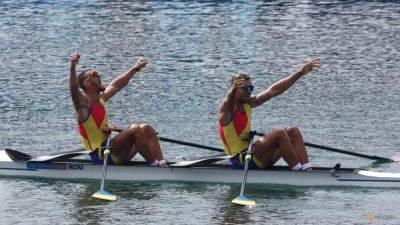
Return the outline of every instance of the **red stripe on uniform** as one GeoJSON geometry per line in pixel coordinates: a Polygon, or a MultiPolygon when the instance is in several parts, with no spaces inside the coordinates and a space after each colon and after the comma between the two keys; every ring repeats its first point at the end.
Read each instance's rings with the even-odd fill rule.
{"type": "Polygon", "coordinates": [[[98,127],[100,127],[103,122],[103,121],[105,117],[106,112],[104,107],[101,103],[97,101],[93,101],[92,104],[92,108],[91,115],[97,126],[98,127]]]}
{"type": "Polygon", "coordinates": [[[84,138],[88,140],[88,136],[85,130],[85,129],[81,123],[78,123],[78,131],[80,135],[84,138]]]}
{"type": "Polygon", "coordinates": [[[226,141],[224,132],[223,127],[223,126],[218,122],[217,126],[218,132],[220,136],[222,141],[228,149],[227,149],[229,153],[229,155],[232,155],[232,152],[231,152],[229,147],[226,141]]]}
{"type": "Polygon", "coordinates": [[[81,136],[86,139],[88,143],[91,150],[92,150],[92,147],[86,131],[82,124],[80,123],[78,123],[78,130],[81,136]]]}
{"type": "Polygon", "coordinates": [[[244,114],[240,112],[239,108],[238,108],[235,113],[233,120],[233,122],[235,129],[237,135],[241,134],[244,129],[245,131],[245,129],[247,125],[248,119],[246,113],[244,113],[244,114]]]}

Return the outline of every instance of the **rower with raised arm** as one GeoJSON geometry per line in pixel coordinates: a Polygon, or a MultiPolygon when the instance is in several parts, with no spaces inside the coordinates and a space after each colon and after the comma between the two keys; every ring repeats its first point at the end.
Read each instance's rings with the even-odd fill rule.
{"type": "MultiPolygon", "coordinates": [[[[281,94],[291,87],[298,79],[316,69],[319,65],[318,60],[314,59],[308,62],[297,71],[291,75],[276,82],[266,90],[257,95],[251,95],[254,87],[249,76],[241,73],[234,76],[231,81],[231,86],[226,96],[221,105],[218,120],[218,132],[222,141],[225,150],[228,155],[232,155],[231,162],[234,168],[243,169],[244,155],[242,153],[246,151],[249,146],[249,142],[246,138],[251,130],[251,125],[252,109],[261,105],[272,98],[281,94]]],[[[290,126],[286,128],[273,131],[266,134],[254,142],[252,149],[253,156],[249,166],[250,169],[264,169],[273,165],[282,157],[288,164],[292,170],[311,170],[311,165],[308,158],[302,135],[298,127],[290,126]]]]}
{"type": "MultiPolygon", "coordinates": [[[[78,122],[78,128],[84,148],[89,151],[91,159],[94,164],[103,164],[103,155],[101,148],[107,143],[107,131],[112,127],[108,125],[108,114],[106,106],[106,102],[118,92],[125,87],[134,75],[147,65],[147,60],[144,58],[140,58],[135,65],[121,75],[116,78],[105,88],[102,84],[99,72],[93,69],[85,70],[77,76],[76,71],[76,66],[80,58],[79,53],[72,53],[71,59],[69,83],[69,87],[78,122]]],[[[112,138],[110,146],[111,148],[111,156],[108,163],[117,165],[128,162],[138,153],[152,166],[165,166],[167,165],[164,159],[158,140],[156,132],[153,127],[147,124],[133,124],[112,138]]]]}

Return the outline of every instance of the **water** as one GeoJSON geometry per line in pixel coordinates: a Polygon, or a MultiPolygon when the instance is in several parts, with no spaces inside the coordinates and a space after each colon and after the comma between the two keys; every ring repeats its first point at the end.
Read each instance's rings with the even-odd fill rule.
{"type": "MultiPolygon", "coordinates": [[[[98,68],[105,84],[135,63],[139,56],[146,56],[151,63],[135,77],[125,89],[110,101],[111,123],[124,126],[134,123],[152,123],[162,136],[220,147],[215,126],[218,109],[228,87],[230,77],[237,72],[245,72],[253,77],[257,92],[262,91],[275,81],[294,71],[309,58],[315,57],[321,60],[321,69],[302,78],[286,93],[270,101],[254,111],[253,128],[259,131],[267,131],[291,125],[299,125],[307,141],[344,149],[388,157],[398,156],[400,121],[398,114],[400,106],[399,84],[400,34],[400,4],[396,1],[287,1],[184,1],[180,2],[70,1],[0,1],[0,148],[11,148],[38,155],[76,148],[80,144],[72,105],[67,87],[69,55],[78,50],[82,55],[77,69],[98,68]]],[[[257,223],[292,224],[364,224],[373,215],[373,224],[400,224],[398,189],[384,189],[248,186],[246,193],[259,204],[254,208],[239,208],[228,203],[239,191],[240,185],[160,183],[113,184],[108,189],[119,196],[118,202],[106,203],[93,200],[89,196],[99,188],[97,183],[10,179],[0,178],[0,224],[94,224],[121,223],[210,224],[253,224],[257,223]]],[[[373,165],[370,161],[309,148],[311,159],[315,165],[332,166],[339,161],[344,166],[373,168],[374,170],[400,172],[399,164],[373,165]]],[[[180,155],[206,154],[207,151],[162,143],[162,147],[168,160],[180,155]]]]}

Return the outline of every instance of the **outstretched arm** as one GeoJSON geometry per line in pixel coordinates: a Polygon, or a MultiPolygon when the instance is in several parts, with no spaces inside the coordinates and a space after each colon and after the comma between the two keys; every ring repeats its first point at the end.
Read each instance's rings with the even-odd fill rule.
{"type": "Polygon", "coordinates": [[[77,114],[78,120],[78,121],[82,122],[87,118],[88,112],[87,108],[88,102],[87,97],[79,90],[79,86],[78,79],[76,73],[76,66],[79,60],[80,56],[79,54],[75,52],[71,56],[70,63],[71,61],[70,67],[69,86],[70,92],[75,110],[77,114]]]}
{"type": "Polygon", "coordinates": [[[244,87],[246,81],[242,79],[235,81],[229,90],[228,93],[221,106],[218,118],[219,122],[222,126],[225,126],[229,124],[232,120],[234,114],[236,101],[236,94],[238,89],[244,87]]]}
{"type": "Polygon", "coordinates": [[[302,68],[291,75],[280,80],[276,82],[263,92],[257,95],[251,97],[251,106],[254,107],[261,105],[273,97],[281,94],[290,88],[298,79],[314,70],[318,67],[319,67],[319,62],[317,59],[313,59],[308,62],[304,65],[303,64],[302,68]]]}
{"type": "Polygon", "coordinates": [[[107,101],[118,92],[127,85],[130,80],[134,75],[135,73],[139,71],[146,66],[147,62],[148,61],[144,58],[139,58],[139,59],[135,65],[131,68],[115,79],[107,86],[105,90],[101,95],[104,100],[107,101]]]}

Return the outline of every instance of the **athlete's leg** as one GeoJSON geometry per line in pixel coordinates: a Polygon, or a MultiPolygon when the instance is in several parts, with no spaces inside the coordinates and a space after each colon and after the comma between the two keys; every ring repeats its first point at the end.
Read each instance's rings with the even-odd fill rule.
{"type": "Polygon", "coordinates": [[[138,124],[132,124],[130,127],[124,130],[115,136],[111,141],[111,147],[113,156],[118,158],[121,163],[126,162],[131,160],[138,151],[148,163],[153,163],[155,160],[155,158],[150,151],[148,146],[146,137],[143,132],[143,131],[138,124]]]}
{"type": "Polygon", "coordinates": [[[301,132],[300,132],[299,128],[292,126],[289,127],[285,129],[285,130],[289,137],[294,148],[298,158],[301,164],[303,165],[307,163],[309,163],[309,161],[306,149],[301,132]]]}
{"type": "Polygon", "coordinates": [[[152,126],[148,124],[142,124],[140,126],[143,131],[145,135],[149,145],[149,149],[158,161],[164,160],[164,159],[156,132],[152,126]]]}
{"type": "Polygon", "coordinates": [[[254,156],[264,164],[264,166],[272,166],[275,162],[280,154],[288,164],[290,168],[297,168],[299,161],[291,143],[288,134],[283,130],[277,130],[266,134],[254,143],[253,150],[254,156]]]}
{"type": "Polygon", "coordinates": [[[275,152],[271,160],[271,162],[270,166],[274,165],[282,156],[281,156],[279,148],[278,147],[275,151],[275,152]]]}

